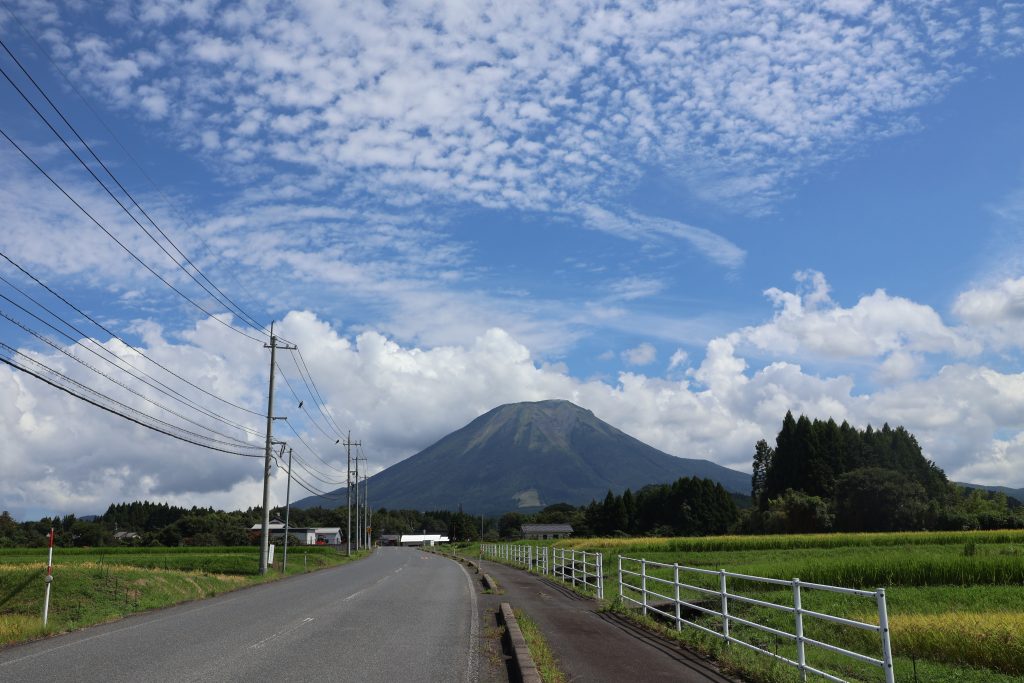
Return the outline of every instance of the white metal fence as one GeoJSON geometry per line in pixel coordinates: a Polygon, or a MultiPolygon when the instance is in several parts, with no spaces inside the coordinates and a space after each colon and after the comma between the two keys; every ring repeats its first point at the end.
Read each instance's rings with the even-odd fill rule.
{"type": "Polygon", "coordinates": [[[812,666],[807,661],[807,646],[812,646],[881,668],[888,683],[894,683],[894,676],[885,593],[884,589],[868,591],[802,582],[798,578],[788,581],[656,562],[619,556],[617,569],[619,592],[621,601],[638,605],[645,615],[652,612],[674,621],[678,631],[685,624],[717,637],[773,657],[797,668],[804,679],[807,673],[813,673],[832,681],[843,683],[843,679],[812,666]],[[882,657],[876,658],[809,637],[805,634],[806,618],[879,633],[882,657]],[[828,592],[873,599],[878,616],[878,624],[867,623],[802,608],[802,600],[808,590],[828,592]],[[730,624],[741,624],[795,644],[795,660],[768,650],[754,643],[735,637],[730,624]],[[742,583],[750,582],[791,589],[792,599],[783,604],[730,592],[730,579],[742,583]],[[730,612],[730,606],[737,607],[741,605],[792,614],[792,632],[754,621],[756,610],[742,616],[730,612]],[[684,618],[683,609],[719,618],[720,631],[684,618]],[[683,593],[702,597],[684,600],[683,593]]]}
{"type": "Polygon", "coordinates": [[[592,590],[600,600],[604,598],[604,567],[602,554],[579,550],[526,544],[482,544],[483,556],[559,579],[575,588],[592,590]]]}

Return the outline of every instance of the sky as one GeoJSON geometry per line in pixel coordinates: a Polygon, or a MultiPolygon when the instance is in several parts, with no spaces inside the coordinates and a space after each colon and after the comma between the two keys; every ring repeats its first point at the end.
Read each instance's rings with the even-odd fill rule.
{"type": "MultiPolygon", "coordinates": [[[[0,125],[0,253],[0,356],[51,380],[49,384],[11,365],[0,366],[0,506],[19,518],[102,513],[111,502],[147,499],[236,510],[261,504],[262,472],[262,454],[269,368],[267,324],[300,352],[279,351],[274,433],[292,447],[303,489],[333,490],[344,476],[344,436],[360,441],[370,473],[402,460],[501,403],[566,398],[658,449],[748,472],[757,439],[774,440],[786,411],[865,426],[904,425],[953,480],[1023,487],[1024,476],[1024,3],[1015,1],[631,2],[291,2],[1,0],[0,125]],[[153,432],[61,391],[53,383],[181,436],[229,454],[153,432]]],[[[284,504],[286,473],[274,465],[271,504],[284,504]]]]}

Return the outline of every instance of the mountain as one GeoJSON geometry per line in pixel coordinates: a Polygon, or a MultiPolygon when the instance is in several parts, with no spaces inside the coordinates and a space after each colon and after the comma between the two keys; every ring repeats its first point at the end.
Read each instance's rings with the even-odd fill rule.
{"type": "MultiPolygon", "coordinates": [[[[593,413],[562,399],[499,406],[421,451],[369,478],[370,501],[374,508],[431,510],[464,508],[467,512],[493,514],[516,510],[530,511],[559,502],[579,505],[603,499],[609,489],[620,494],[626,487],[636,490],[648,484],[672,482],[681,477],[693,476],[715,480],[729,491],[750,494],[750,476],[704,460],[674,457],[652,447],[597,418],[593,413]]],[[[318,504],[333,508],[338,504],[313,496],[293,504],[304,509],[318,504]]]]}
{"type": "Polygon", "coordinates": [[[1020,489],[1016,489],[1000,486],[972,484],[973,483],[956,482],[958,486],[974,489],[980,489],[995,493],[1001,493],[1024,504],[1024,488],[1020,489]]]}

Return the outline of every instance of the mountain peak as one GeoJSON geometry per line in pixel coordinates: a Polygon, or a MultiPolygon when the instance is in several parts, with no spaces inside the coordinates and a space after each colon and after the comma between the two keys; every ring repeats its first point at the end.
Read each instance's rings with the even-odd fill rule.
{"type": "MultiPolygon", "coordinates": [[[[484,414],[420,452],[370,478],[376,507],[420,509],[455,509],[461,505],[468,511],[492,514],[518,509],[532,509],[559,502],[581,505],[603,497],[608,490],[638,489],[649,484],[669,483],[683,476],[705,477],[720,482],[727,490],[748,493],[751,477],[707,461],[675,457],[651,447],[596,417],[592,412],[567,400],[554,399],[501,405],[484,414]]],[[[307,498],[299,503],[302,508],[317,504],[317,498],[307,498]]]]}

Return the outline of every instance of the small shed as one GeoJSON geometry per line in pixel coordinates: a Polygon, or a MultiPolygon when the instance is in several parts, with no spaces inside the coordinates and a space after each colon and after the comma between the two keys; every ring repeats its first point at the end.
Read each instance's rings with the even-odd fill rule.
{"type": "Polygon", "coordinates": [[[570,537],[573,532],[573,527],[569,524],[523,524],[521,528],[522,537],[527,540],[537,540],[562,539],[570,537]]]}

